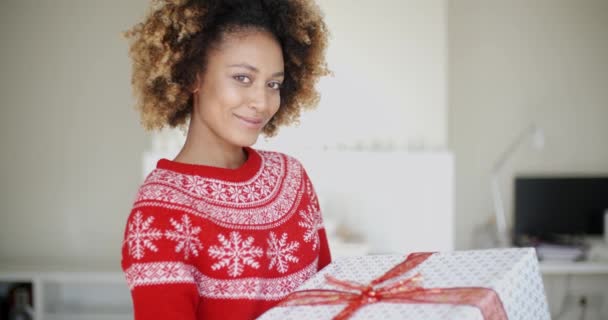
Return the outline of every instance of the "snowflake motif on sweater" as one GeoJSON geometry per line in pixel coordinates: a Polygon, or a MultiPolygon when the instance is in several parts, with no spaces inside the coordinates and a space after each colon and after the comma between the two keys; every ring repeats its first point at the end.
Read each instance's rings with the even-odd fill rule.
{"type": "Polygon", "coordinates": [[[267,255],[271,260],[269,267],[270,270],[276,265],[277,270],[281,273],[287,272],[290,262],[295,263],[299,261],[298,257],[293,255],[299,247],[299,243],[297,241],[293,241],[287,244],[287,233],[284,233],[279,241],[274,232],[270,232],[270,237],[268,240],[268,247],[267,255]]]}
{"type": "Polygon", "coordinates": [[[318,231],[323,228],[318,199],[310,181],[306,181],[306,193],[309,197],[310,201],[305,210],[301,210],[299,213],[300,217],[302,218],[298,225],[306,229],[303,240],[308,243],[312,241],[312,249],[316,250],[317,246],[319,246],[319,235],[318,231]]]}
{"type": "Polygon", "coordinates": [[[211,246],[209,249],[209,255],[213,258],[220,260],[211,266],[212,270],[218,270],[227,267],[228,273],[231,277],[236,277],[242,274],[246,265],[256,269],[260,267],[259,262],[255,259],[262,256],[263,253],[262,248],[256,246],[252,246],[254,239],[253,237],[249,237],[243,242],[241,236],[238,232],[230,232],[230,239],[226,239],[222,234],[218,234],[218,239],[222,246],[211,246]]]}
{"type": "Polygon", "coordinates": [[[312,242],[312,249],[315,250],[319,244],[319,240],[318,231],[322,226],[319,213],[312,205],[308,205],[306,210],[302,210],[299,214],[302,219],[298,224],[301,227],[305,228],[306,230],[302,239],[306,242],[312,242]]]}
{"type": "Polygon", "coordinates": [[[154,252],[158,252],[158,248],[154,245],[153,240],[157,240],[161,238],[163,234],[160,230],[151,227],[154,220],[154,216],[149,216],[144,222],[142,212],[138,211],[135,214],[134,221],[129,226],[128,233],[126,241],[129,249],[129,253],[136,259],[140,259],[144,257],[145,249],[148,249],[154,252]]]}
{"type": "Polygon", "coordinates": [[[187,260],[192,253],[195,257],[199,255],[199,250],[203,248],[203,247],[197,235],[201,232],[201,227],[193,227],[189,217],[186,214],[182,215],[181,224],[171,218],[170,221],[175,230],[168,230],[164,233],[167,239],[178,242],[175,248],[175,253],[184,252],[184,258],[187,260]]]}
{"type": "Polygon", "coordinates": [[[186,176],[185,178],[185,182],[184,186],[190,190],[192,190],[196,195],[201,196],[207,196],[209,193],[207,189],[208,189],[208,184],[205,180],[198,179],[194,176],[186,176]]]}

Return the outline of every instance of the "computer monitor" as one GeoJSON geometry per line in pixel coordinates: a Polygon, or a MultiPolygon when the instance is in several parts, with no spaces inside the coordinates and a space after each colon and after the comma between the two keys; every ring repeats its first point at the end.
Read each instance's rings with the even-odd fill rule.
{"type": "Polygon", "coordinates": [[[541,240],[548,240],[563,236],[598,236],[604,234],[603,225],[604,214],[608,208],[608,176],[600,177],[516,177],[514,189],[515,211],[514,238],[517,244],[523,238],[535,238],[541,240]]]}

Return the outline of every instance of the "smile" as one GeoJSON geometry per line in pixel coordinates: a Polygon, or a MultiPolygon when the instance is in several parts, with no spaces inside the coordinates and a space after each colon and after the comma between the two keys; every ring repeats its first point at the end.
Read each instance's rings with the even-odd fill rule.
{"type": "Polygon", "coordinates": [[[254,129],[259,129],[263,127],[264,123],[263,119],[261,118],[256,118],[240,116],[235,114],[235,117],[239,119],[246,127],[254,129]]]}

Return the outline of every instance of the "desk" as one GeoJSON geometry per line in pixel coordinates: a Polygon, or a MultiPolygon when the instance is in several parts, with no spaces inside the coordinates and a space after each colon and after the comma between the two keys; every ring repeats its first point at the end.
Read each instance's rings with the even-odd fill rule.
{"type": "Polygon", "coordinates": [[[608,305],[606,301],[608,297],[608,262],[588,261],[571,262],[541,261],[539,264],[544,283],[552,318],[556,320],[561,320],[580,319],[581,309],[579,302],[582,297],[586,297],[589,302],[589,307],[597,310],[604,315],[601,319],[607,319],[608,311],[608,305]]]}
{"type": "Polygon", "coordinates": [[[593,262],[589,261],[571,262],[542,261],[541,261],[540,264],[540,270],[543,275],[595,275],[608,274],[608,262],[593,262]]]}

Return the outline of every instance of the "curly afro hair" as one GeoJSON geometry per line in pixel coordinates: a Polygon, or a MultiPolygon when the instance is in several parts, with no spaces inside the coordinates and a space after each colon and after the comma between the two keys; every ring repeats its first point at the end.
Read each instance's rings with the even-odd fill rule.
{"type": "Polygon", "coordinates": [[[328,31],[318,6],[311,0],[153,0],[151,11],[144,20],[125,33],[130,42],[130,55],[133,61],[132,83],[143,126],[148,130],[161,129],[166,126],[173,127],[185,127],[193,109],[192,89],[196,82],[196,75],[204,70],[208,50],[216,46],[224,33],[253,28],[268,31],[276,37],[283,50],[285,78],[280,92],[281,102],[279,110],[263,129],[263,133],[268,136],[275,135],[279,127],[298,121],[302,109],[316,106],[320,98],[315,86],[320,77],[329,74],[324,55],[327,44],[328,31]]]}

